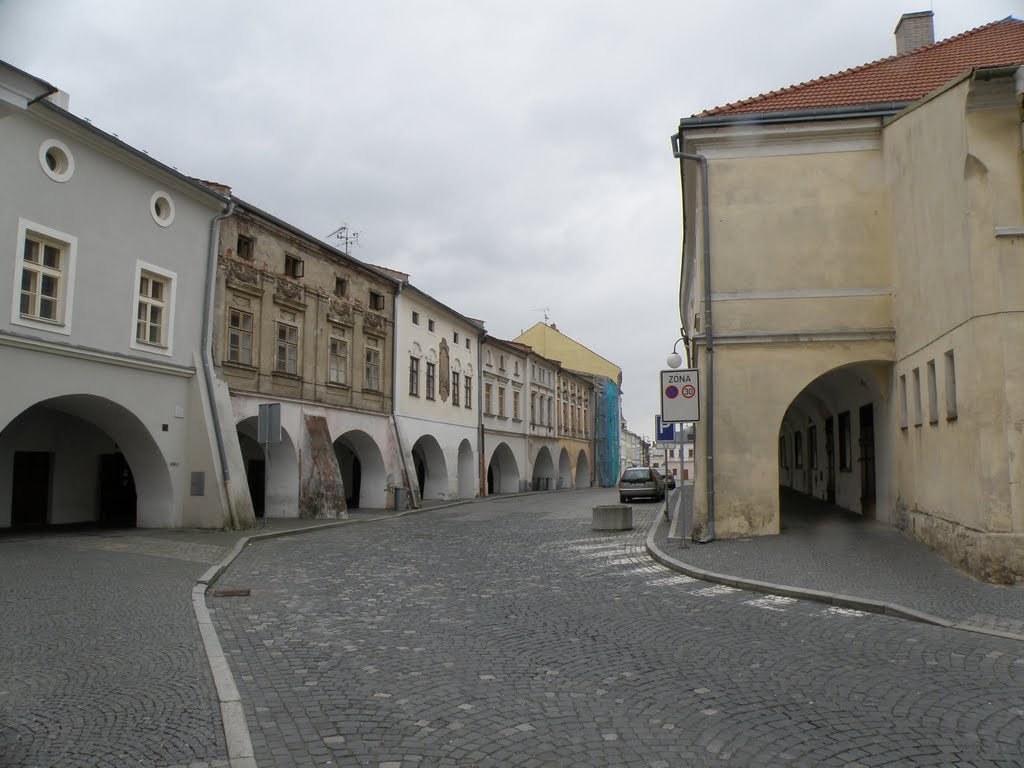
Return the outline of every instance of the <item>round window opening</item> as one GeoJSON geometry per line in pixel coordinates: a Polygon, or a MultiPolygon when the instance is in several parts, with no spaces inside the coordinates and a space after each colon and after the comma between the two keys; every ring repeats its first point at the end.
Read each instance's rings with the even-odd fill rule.
{"type": "Polygon", "coordinates": [[[152,195],[150,210],[154,220],[157,224],[163,227],[169,226],[172,222],[174,218],[174,206],[173,202],[167,193],[162,191],[157,191],[152,195]]]}
{"type": "Polygon", "coordinates": [[[65,182],[70,179],[74,171],[74,160],[67,146],[58,140],[50,139],[41,144],[39,152],[39,158],[42,169],[47,176],[56,182],[65,182]]]}

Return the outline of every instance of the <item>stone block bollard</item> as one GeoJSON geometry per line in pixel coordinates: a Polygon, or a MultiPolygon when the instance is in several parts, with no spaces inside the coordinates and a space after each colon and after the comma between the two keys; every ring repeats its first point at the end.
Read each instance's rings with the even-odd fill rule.
{"type": "Polygon", "coordinates": [[[601,505],[593,507],[592,529],[601,531],[616,530],[629,530],[633,529],[632,516],[632,506],[624,504],[612,504],[610,505],[601,505]]]}

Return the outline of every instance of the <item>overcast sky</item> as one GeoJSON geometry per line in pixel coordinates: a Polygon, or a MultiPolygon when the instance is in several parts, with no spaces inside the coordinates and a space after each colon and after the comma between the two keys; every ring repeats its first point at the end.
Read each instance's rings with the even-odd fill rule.
{"type": "MultiPolygon", "coordinates": [[[[319,237],[345,224],[362,235],[353,256],[410,273],[414,284],[466,315],[484,319],[491,334],[510,339],[547,316],[565,333],[623,367],[623,411],[632,431],[652,436],[659,402],[658,373],[678,336],[678,285],[681,221],[678,170],[669,142],[680,117],[894,54],[893,30],[902,13],[929,9],[929,3],[894,0],[718,0],[711,2],[644,0],[387,0],[283,1],[0,0],[0,57],[70,93],[72,111],[184,173],[230,185],[235,194],[319,237]]],[[[937,40],[1010,15],[1024,17],[1024,0],[933,0],[937,40]]]]}

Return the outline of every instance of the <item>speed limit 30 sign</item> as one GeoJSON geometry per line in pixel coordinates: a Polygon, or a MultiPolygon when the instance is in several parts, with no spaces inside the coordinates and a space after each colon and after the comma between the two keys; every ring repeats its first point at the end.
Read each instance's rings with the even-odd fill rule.
{"type": "Polygon", "coordinates": [[[697,369],[679,369],[660,371],[661,387],[661,419],[663,423],[676,422],[696,422],[700,420],[699,391],[699,374],[697,369]]]}

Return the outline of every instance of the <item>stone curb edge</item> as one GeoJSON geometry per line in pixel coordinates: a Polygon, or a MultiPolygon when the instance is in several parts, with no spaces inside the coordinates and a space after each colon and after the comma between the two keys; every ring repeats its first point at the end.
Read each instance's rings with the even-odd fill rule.
{"type": "Polygon", "coordinates": [[[663,551],[655,542],[656,533],[663,522],[659,521],[649,531],[646,542],[647,551],[655,561],[669,568],[694,578],[755,592],[817,601],[841,607],[890,616],[937,626],[1024,642],[1024,635],[957,622],[896,604],[810,589],[753,580],[705,570],[676,559],[663,551]]]}
{"type": "Polygon", "coordinates": [[[221,713],[230,768],[258,768],[244,711],[234,678],[218,637],[205,601],[206,593],[248,545],[255,542],[354,524],[377,522],[431,511],[440,510],[512,496],[538,495],[552,491],[538,491],[518,494],[496,494],[480,498],[461,500],[446,504],[407,510],[397,514],[357,520],[345,519],[312,526],[261,533],[256,533],[241,537],[224,559],[209,568],[197,581],[192,590],[192,605],[215,686],[221,713]]]}

